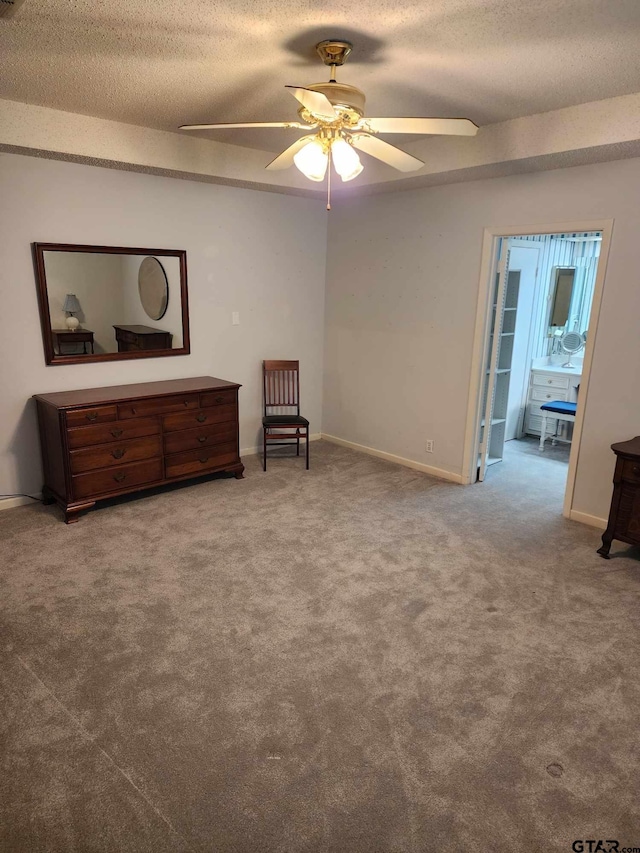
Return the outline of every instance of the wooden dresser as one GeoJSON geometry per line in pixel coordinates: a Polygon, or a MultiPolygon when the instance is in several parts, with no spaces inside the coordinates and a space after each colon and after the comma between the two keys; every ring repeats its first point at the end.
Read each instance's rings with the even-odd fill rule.
{"type": "Polygon", "coordinates": [[[132,325],[126,326],[114,325],[115,335],[118,346],[118,352],[127,352],[145,350],[172,349],[172,336],[170,332],[142,325],[132,325]]]}
{"type": "Polygon", "coordinates": [[[57,501],[64,511],[66,523],[77,521],[79,512],[91,508],[97,500],[214,472],[227,471],[242,479],[244,467],[239,455],[238,410],[238,384],[210,377],[195,378],[35,395],[40,432],[44,472],[43,498],[48,504],[57,501]]]}
{"type": "Polygon", "coordinates": [[[607,529],[602,538],[602,546],[597,552],[608,560],[612,540],[616,539],[632,545],[640,545],[640,436],[628,441],[611,445],[617,457],[614,479],[614,488],[607,529]]]}

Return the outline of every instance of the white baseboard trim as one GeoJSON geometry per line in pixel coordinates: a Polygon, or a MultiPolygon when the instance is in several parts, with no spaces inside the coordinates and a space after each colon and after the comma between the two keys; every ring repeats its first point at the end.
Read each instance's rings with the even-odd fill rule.
{"type": "Polygon", "coordinates": [[[572,520],[598,529],[605,530],[607,526],[607,519],[602,518],[585,513],[574,510],[571,510],[569,517],[572,520]]]}
{"type": "MultiPolygon", "coordinates": [[[[263,451],[263,446],[254,446],[256,447],[245,448],[240,450],[240,456],[261,454],[263,451]]],[[[310,441],[315,441],[319,440],[324,437],[320,433],[310,434],[310,441]]],[[[304,441],[301,444],[302,448],[304,445],[304,441]]]]}
{"type": "Polygon", "coordinates": [[[459,484],[463,484],[463,479],[461,474],[438,468],[359,444],[327,434],[322,433],[322,438],[332,443],[377,457],[396,464],[411,468],[438,478],[459,484]]]}
{"type": "MultiPolygon", "coordinates": [[[[27,497],[19,496],[0,499],[0,511],[9,509],[28,504],[33,504],[36,502],[27,497]]],[[[42,498],[39,493],[35,493],[34,497],[42,498]]]]}

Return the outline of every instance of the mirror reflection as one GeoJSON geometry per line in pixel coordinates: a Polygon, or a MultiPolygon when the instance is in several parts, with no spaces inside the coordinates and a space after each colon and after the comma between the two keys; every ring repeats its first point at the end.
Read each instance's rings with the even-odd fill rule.
{"type": "Polygon", "coordinates": [[[186,266],[185,253],[181,251],[157,250],[159,256],[140,250],[125,250],[87,247],[55,246],[51,244],[36,244],[36,261],[47,363],[93,360],[159,355],[183,354],[188,352],[188,326],[186,300],[186,266]]]}
{"type": "Polygon", "coordinates": [[[550,326],[552,331],[558,328],[565,327],[568,321],[576,270],[572,267],[559,267],[555,269],[555,278],[552,296],[552,301],[550,319],[550,326]]]}

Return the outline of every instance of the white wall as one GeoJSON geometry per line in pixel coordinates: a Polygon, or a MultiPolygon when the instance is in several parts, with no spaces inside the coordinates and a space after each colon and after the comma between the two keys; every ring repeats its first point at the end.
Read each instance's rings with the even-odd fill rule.
{"type": "Polygon", "coordinates": [[[2,409],[0,420],[0,494],[40,490],[41,466],[33,393],[206,375],[241,383],[240,400],[241,447],[256,446],[261,414],[261,359],[267,358],[300,359],[303,410],[314,433],[320,430],[322,381],[323,316],[326,242],[326,213],[322,204],[312,200],[2,153],[0,157],[0,210],[3,226],[0,230],[0,291],[5,319],[0,342],[2,409]],[[32,241],[187,249],[192,355],[186,356],[67,366],[45,366],[31,252],[32,241]],[[231,311],[240,311],[240,326],[231,326],[231,311]]]}
{"type": "Polygon", "coordinates": [[[536,224],[613,218],[615,223],[593,363],[573,510],[603,518],[608,516],[614,460],[609,444],[640,434],[639,335],[640,297],[638,239],[640,232],[640,159],[604,164],[377,196],[336,204],[330,216],[328,241],[323,432],[461,475],[483,228],[517,226],[535,234],[536,224]],[[435,439],[435,452],[427,455],[424,449],[426,438],[435,439]]]}

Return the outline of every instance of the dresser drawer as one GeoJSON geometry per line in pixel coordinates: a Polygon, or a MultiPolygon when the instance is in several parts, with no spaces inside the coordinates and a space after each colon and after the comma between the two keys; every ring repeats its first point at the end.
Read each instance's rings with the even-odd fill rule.
{"type": "Polygon", "coordinates": [[[176,396],[135,400],[129,403],[122,404],[118,405],[118,417],[124,419],[141,417],[169,412],[197,409],[199,405],[199,394],[188,394],[176,396]]]}
{"type": "Polygon", "coordinates": [[[622,480],[629,482],[640,484],[640,461],[624,460],[622,467],[622,480]]]}
{"type": "Polygon", "coordinates": [[[562,401],[567,401],[569,396],[568,390],[563,391],[555,389],[551,390],[547,390],[543,388],[538,388],[536,387],[531,389],[530,398],[533,401],[538,401],[542,404],[557,400],[562,401]]]}
{"type": "Polygon", "coordinates": [[[66,412],[66,422],[69,427],[117,420],[117,409],[115,405],[110,406],[103,406],[79,409],[66,412]]]}
{"type": "Polygon", "coordinates": [[[200,426],[221,423],[235,423],[237,420],[237,409],[235,405],[220,405],[193,412],[184,412],[167,415],[163,418],[163,423],[164,431],[168,432],[193,428],[200,426]]]}
{"type": "Polygon", "coordinates": [[[546,374],[533,373],[532,385],[537,386],[543,386],[557,388],[568,389],[570,384],[570,376],[553,376],[546,374]]]}
{"type": "Polygon", "coordinates": [[[207,392],[202,394],[200,398],[202,407],[217,406],[221,405],[236,404],[237,398],[237,389],[231,389],[229,390],[224,390],[207,392]]]}
{"type": "Polygon", "coordinates": [[[166,435],[164,439],[165,453],[173,453],[231,442],[235,442],[237,433],[237,427],[235,423],[227,423],[225,424],[215,424],[194,429],[172,432],[166,435]]]}
{"type": "Polygon", "coordinates": [[[162,460],[158,458],[84,474],[80,474],[72,477],[72,489],[75,500],[86,498],[93,498],[110,492],[114,492],[138,485],[162,480],[162,460]]]}
{"type": "Polygon", "coordinates": [[[238,460],[236,445],[235,442],[213,447],[187,451],[165,457],[166,478],[170,478],[191,474],[204,473],[209,470],[220,467],[238,460]]]}
{"type": "Polygon", "coordinates": [[[133,420],[83,427],[77,427],[68,431],[67,440],[69,448],[73,449],[112,442],[116,440],[123,440],[151,435],[160,434],[160,421],[156,418],[146,418],[148,419],[133,420]]]}
{"type": "Polygon", "coordinates": [[[147,437],[117,442],[71,451],[70,455],[72,475],[107,467],[162,456],[162,444],[160,436],[147,437]]]}

